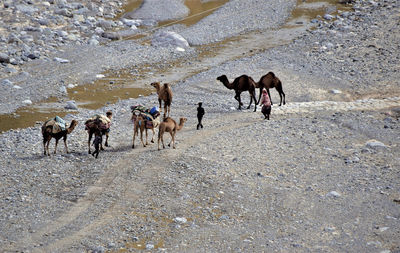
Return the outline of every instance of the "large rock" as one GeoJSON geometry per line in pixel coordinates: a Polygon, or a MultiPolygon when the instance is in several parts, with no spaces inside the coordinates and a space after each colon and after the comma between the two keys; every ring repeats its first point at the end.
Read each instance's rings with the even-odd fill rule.
{"type": "Polygon", "coordinates": [[[0,63],[9,63],[10,59],[9,55],[4,53],[0,53],[0,63]]]}
{"type": "Polygon", "coordinates": [[[115,32],[105,32],[101,34],[102,37],[107,38],[113,40],[119,40],[121,38],[119,34],[115,32]]]}
{"type": "Polygon", "coordinates": [[[170,31],[162,31],[154,36],[152,40],[152,45],[157,46],[174,46],[178,47],[185,48],[189,47],[189,44],[185,38],[184,38],[180,35],[174,32],[170,31]]]}

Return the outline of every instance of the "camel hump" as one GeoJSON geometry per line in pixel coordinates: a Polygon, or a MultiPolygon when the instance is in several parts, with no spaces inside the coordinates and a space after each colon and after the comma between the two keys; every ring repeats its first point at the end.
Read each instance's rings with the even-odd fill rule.
{"type": "Polygon", "coordinates": [[[272,75],[270,76],[275,77],[275,74],[274,73],[270,71],[270,73],[269,71],[267,75],[272,75]]]}
{"type": "Polygon", "coordinates": [[[164,88],[167,89],[169,88],[169,84],[168,83],[164,83],[164,88]]]}

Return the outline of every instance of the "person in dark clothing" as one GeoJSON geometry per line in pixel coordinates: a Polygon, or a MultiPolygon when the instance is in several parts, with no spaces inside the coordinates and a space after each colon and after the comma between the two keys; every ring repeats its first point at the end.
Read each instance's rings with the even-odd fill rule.
{"type": "Polygon", "coordinates": [[[200,127],[203,128],[202,121],[203,115],[204,117],[205,112],[204,108],[202,106],[202,102],[200,102],[198,103],[197,114],[198,122],[197,127],[197,129],[198,131],[200,127]]]}
{"type": "Polygon", "coordinates": [[[102,142],[102,135],[100,131],[101,130],[96,130],[95,134],[95,138],[94,139],[93,144],[95,148],[95,151],[91,154],[97,158],[100,150],[100,146],[102,142]]]}

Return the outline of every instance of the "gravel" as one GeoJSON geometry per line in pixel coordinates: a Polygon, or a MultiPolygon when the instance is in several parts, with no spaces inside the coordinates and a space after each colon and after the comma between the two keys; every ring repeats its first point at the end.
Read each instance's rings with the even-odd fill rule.
{"type": "MultiPolygon", "coordinates": [[[[171,113],[173,118],[187,117],[188,121],[176,137],[177,148],[157,151],[157,144],[131,149],[132,128],[129,106],[139,103],[150,107],[158,104],[156,95],[120,101],[94,111],[80,108],[76,114],[67,114],[65,121],[78,120],[80,125],[67,137],[70,154],[66,154],[61,140],[57,154],[44,157],[40,129],[41,122],[30,128],[11,130],[0,135],[0,250],[7,251],[81,252],[134,251],[141,249],[151,251],[260,252],[264,251],[389,252],[399,251],[398,235],[400,231],[398,205],[400,201],[399,168],[399,110],[400,106],[398,65],[399,25],[396,14],[399,9],[398,1],[354,1],[354,12],[343,13],[329,21],[323,18],[316,20],[317,28],[309,30],[288,44],[260,51],[215,65],[175,84],[171,113]],[[282,81],[287,100],[285,107],[272,106],[271,121],[264,120],[260,110],[255,113],[250,110],[237,111],[233,92],[216,81],[218,75],[227,74],[230,79],[245,73],[257,79],[272,70],[282,81]],[[96,159],[87,154],[87,134],[82,123],[95,113],[104,113],[111,109],[114,115],[108,148],[96,159]],[[205,108],[204,129],[197,131],[196,106],[200,100],[205,108]],[[334,24],[338,19],[342,26],[334,24]]],[[[97,46],[81,45],[66,45],[47,60],[40,58],[24,63],[16,75],[6,75],[8,81],[2,81],[1,109],[6,112],[15,110],[24,99],[33,102],[58,92],[62,82],[81,84],[96,77],[102,68],[131,66],[145,63],[156,64],[197,54],[195,49],[177,53],[173,48],[143,46],[132,41],[116,41],[97,46]],[[70,82],[61,73],[73,69],[76,82],[70,82]],[[68,59],[69,63],[54,63],[54,57],[68,59]]],[[[224,7],[199,23],[199,42],[208,28],[201,26],[228,10],[241,6],[241,1],[230,1],[224,7]]],[[[23,6],[17,7],[25,13],[34,13],[42,6],[34,1],[33,6],[15,0],[23,6]]],[[[45,7],[65,8],[66,1],[48,1],[45,7]]],[[[237,34],[266,27],[254,28],[250,21],[248,27],[236,30],[237,34]]],[[[275,10],[286,16],[292,2],[275,10]]],[[[265,8],[256,1],[248,1],[252,7],[265,8]]],[[[18,5],[13,1],[5,1],[8,9],[18,5]]],[[[271,90],[275,105],[278,99],[277,91],[271,90]]],[[[83,8],[92,9],[92,4],[82,1],[83,8]]],[[[243,92],[242,97],[247,102],[247,94],[243,92]]],[[[53,140],[49,151],[55,150],[53,140]]],[[[221,27],[228,25],[221,21],[221,27]]]]}

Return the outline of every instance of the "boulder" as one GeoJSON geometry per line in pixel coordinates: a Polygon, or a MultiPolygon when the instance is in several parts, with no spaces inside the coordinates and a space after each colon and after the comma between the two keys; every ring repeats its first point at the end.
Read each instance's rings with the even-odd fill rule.
{"type": "Polygon", "coordinates": [[[185,38],[184,38],[180,35],[174,32],[170,31],[162,31],[154,36],[152,40],[152,45],[155,46],[174,46],[182,48],[188,48],[189,44],[185,38]]]}

